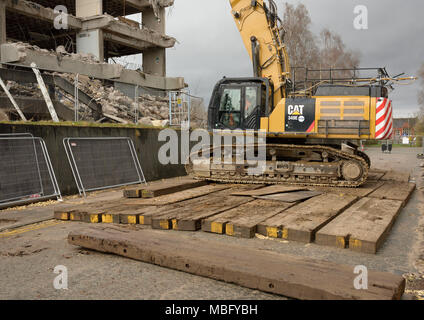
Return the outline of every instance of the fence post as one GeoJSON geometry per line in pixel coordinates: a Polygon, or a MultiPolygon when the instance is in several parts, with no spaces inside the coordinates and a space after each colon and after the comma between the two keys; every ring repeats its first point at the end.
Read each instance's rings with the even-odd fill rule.
{"type": "Polygon", "coordinates": [[[135,99],[134,97],[135,105],[135,124],[139,123],[138,122],[138,110],[139,104],[138,106],[139,102],[139,87],[137,84],[135,87],[135,99]]]}
{"type": "Polygon", "coordinates": [[[169,125],[172,126],[172,92],[170,91],[168,92],[169,108],[169,125]]]}
{"type": "Polygon", "coordinates": [[[74,97],[75,115],[75,122],[78,122],[79,120],[79,83],[79,74],[76,74],[75,80],[74,83],[75,87],[74,88],[74,97]]]}

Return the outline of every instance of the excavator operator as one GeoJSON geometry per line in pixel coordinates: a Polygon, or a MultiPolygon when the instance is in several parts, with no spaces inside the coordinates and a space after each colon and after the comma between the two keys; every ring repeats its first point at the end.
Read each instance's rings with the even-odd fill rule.
{"type": "Polygon", "coordinates": [[[256,91],[251,92],[251,90],[247,89],[246,90],[246,95],[245,108],[245,112],[244,113],[246,119],[252,112],[256,106],[256,91]]]}

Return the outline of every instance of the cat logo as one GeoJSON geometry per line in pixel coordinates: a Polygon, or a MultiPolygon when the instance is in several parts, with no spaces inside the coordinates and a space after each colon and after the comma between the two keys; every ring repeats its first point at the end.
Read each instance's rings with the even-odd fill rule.
{"type": "Polygon", "coordinates": [[[288,120],[292,120],[302,122],[306,119],[303,117],[304,107],[306,106],[302,105],[289,105],[287,110],[288,112],[288,120]]]}
{"type": "Polygon", "coordinates": [[[309,133],[314,131],[315,127],[315,113],[316,103],[315,99],[303,98],[287,98],[285,102],[285,109],[284,126],[286,132],[299,132],[297,133],[307,132],[309,133]]]}
{"type": "Polygon", "coordinates": [[[303,115],[303,113],[304,105],[289,105],[288,108],[288,114],[292,116],[298,116],[303,115]]]}

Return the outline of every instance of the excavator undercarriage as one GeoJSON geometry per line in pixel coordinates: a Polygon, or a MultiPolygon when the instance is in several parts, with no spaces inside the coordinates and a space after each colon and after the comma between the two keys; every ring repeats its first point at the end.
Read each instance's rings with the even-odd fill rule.
{"type": "Polygon", "coordinates": [[[192,160],[186,165],[187,173],[198,179],[232,183],[263,184],[284,184],[341,187],[358,187],[366,181],[369,168],[368,157],[362,157],[363,153],[355,154],[344,151],[328,146],[312,145],[257,144],[247,146],[241,151],[234,146],[223,146],[209,149],[201,154],[190,155],[192,160]],[[259,148],[265,148],[266,159],[260,160],[249,158],[248,155],[254,155],[259,148]],[[214,154],[220,154],[217,159],[214,154]]]}

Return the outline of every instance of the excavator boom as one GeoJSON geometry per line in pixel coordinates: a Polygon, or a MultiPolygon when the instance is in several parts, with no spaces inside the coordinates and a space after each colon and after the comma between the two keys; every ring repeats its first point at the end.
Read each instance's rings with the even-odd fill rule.
{"type": "Polygon", "coordinates": [[[286,85],[290,75],[290,64],[286,49],[282,39],[284,31],[277,13],[277,8],[273,0],[269,0],[268,7],[263,0],[230,0],[232,10],[232,14],[244,44],[252,60],[254,77],[267,78],[273,82],[274,88],[274,101],[279,101],[286,96],[286,85]]]}

